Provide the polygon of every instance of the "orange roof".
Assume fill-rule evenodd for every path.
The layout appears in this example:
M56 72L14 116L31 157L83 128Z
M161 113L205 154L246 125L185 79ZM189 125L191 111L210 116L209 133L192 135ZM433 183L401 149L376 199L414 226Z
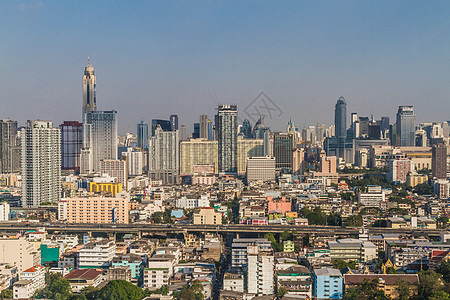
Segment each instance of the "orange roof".
M39 270L37 269L40 269L45 268L41 265L36 265L38 266L34 266L22 272L35 272Z

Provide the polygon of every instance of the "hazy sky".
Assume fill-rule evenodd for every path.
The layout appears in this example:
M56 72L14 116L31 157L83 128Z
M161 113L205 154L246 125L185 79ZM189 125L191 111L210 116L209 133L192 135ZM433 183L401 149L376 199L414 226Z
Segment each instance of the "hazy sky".
M118 110L120 132L136 132L136 124L140 119L166 118L174 112L190 131L202 112L213 118L217 102L238 104L241 119L245 117L242 111L263 90L282 111L281 116L275 115L265 123L276 129L283 129L290 117L300 127L321 122L333 123L334 105L340 96L346 97L348 111L377 118L386 115L394 119L398 105L410 104L415 106L418 122L450 120L450 1L380 1L264 1L119 1L0 1L0 118L12 118L23 124L26 119L51 119L58 125L64 120L81 120L82 77L89 53L97 76L97 104L99 110Z

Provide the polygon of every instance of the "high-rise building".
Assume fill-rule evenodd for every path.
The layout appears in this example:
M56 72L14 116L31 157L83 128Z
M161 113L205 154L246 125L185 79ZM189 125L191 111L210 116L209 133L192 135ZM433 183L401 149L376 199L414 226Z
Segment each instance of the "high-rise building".
M237 118L238 114L237 105L218 105L217 124L218 154L218 167L219 173L237 173L237 139L238 129Z
M92 167L94 172L98 172L100 167L100 161L107 159L117 159L118 155L117 148L117 133L118 129L117 122L117 112L113 110L114 111L102 111L90 112L86 114L86 123L85 127L86 131L84 135L83 147L87 147L91 148Z
M415 146L415 132L416 122L414 108L413 106L399 106L396 118L396 141L395 146Z
M152 119L152 136L154 136L155 135L156 127L159 125L163 131L172 131L172 124L170 120L154 119Z
M127 188L128 177L126 161L125 160L109 159L105 159L100 161L100 172L103 176L103 174L107 174L108 176L116 178L116 182L121 183L123 187Z
M247 158L252 157L262 157L264 154L263 139L249 139L238 137L237 164L237 170L239 174L245 174L247 167Z
M347 136L346 114L347 106L344 97L340 97L337 102L335 106L335 133L337 145L337 156L342 158L346 155L344 154L345 148L345 144Z
M247 245L248 264L247 281L247 286L248 294L253 295L270 295L274 293L274 258L272 250L263 251L256 245Z
M244 138L252 138L252 127L249 120L247 119L246 118L243 122L242 127L242 132L244 136Z
M433 178L442 179L446 179L447 177L447 146L444 144L435 144L432 148L432 174Z
M186 126L185 125L181 125L179 129L179 137L180 141L183 141L188 139L186 128Z
M273 150L273 155L276 160L276 170L282 173L291 173L292 171L293 160L294 138L293 134L277 132L278 133L274 133Z
M178 124L178 115L172 114L172 116L171 114L169 118L171 125L171 129L172 131L177 130L179 129Z
M194 171L194 166L199 165L214 165L216 172L218 165L217 161L218 153L218 142L214 140L198 139L193 139L189 140L180 142L180 175L192 175Z
M72 170L79 171L80 167L80 157L81 151L83 144L83 124L79 122L75 121L64 121L64 123L60 125L61 137L61 168L67 170Z
M194 123L194 129L192 137L194 139L200 138L200 123Z
M88 57L88 63L85 69L83 79L83 107L82 111L83 121L84 123L85 114L89 112L94 112L97 110L96 103L96 77L94 73L94 68L90 65Z
M247 157L247 171L246 173L247 177L247 182L260 181L275 181L275 158L270 156L266 156L264 157Z
M21 157L22 195L22 207L38 207L41 203L48 202L57 203L61 197L61 173L60 132L59 128L54 128L51 121L32 121L28 120L26 127L22 128L21 133L21 146L22 150Z
M20 147L17 132L18 129L17 122L9 119L4 120L0 121L0 173L4 174L9 173L20 172Z
M203 114L201 114L199 120L199 127L200 125L199 132L199 138L203 138L208 139L208 122L209 120L207 115Z
M147 149L148 147L148 125L146 122L142 121L141 122L137 124L137 146L142 149Z
M155 134L149 141L149 174L152 179L158 180L162 180L164 184L173 184L178 183L179 171L179 141L178 130L172 131L165 131L158 125L155 130Z
M212 140L216 139L214 137L214 131L213 124L211 120L208 120L208 140Z
M127 148L127 152L122 152L122 157L126 157L127 168L129 177L130 176L138 176L143 174L144 164L144 156L142 151L136 151L131 148Z

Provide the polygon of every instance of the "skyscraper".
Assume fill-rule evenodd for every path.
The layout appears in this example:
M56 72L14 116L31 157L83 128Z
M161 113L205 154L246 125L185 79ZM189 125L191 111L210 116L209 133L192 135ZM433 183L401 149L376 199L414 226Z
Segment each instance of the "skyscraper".
M173 114L171 115L170 116L171 129L172 131L177 130L179 129L178 124L178 115Z
M159 125L163 131L172 131L173 125L170 120L154 119L152 119L152 136L156 135L155 134L156 129L157 125ZM178 126L178 124L175 125Z
M79 171L80 167L80 158L81 150L83 143L83 124L79 122L75 121L64 121L64 123L60 125L61 139L61 169L67 169Z
M415 130L416 124L414 108L413 106L399 106L396 118L396 141L395 146L415 146Z
M208 116L204 114L202 114L201 116L200 114L199 122L200 126L199 131L199 137L202 138L208 139Z
M242 127L242 132L245 138L252 138L252 127L249 120L247 119L246 118L243 122Z
M238 114L237 105L220 105L218 106L217 121L217 126L218 152L218 165L219 173L231 173L235 174L237 171L237 139L238 129L237 118Z
M0 173L8 173L19 172L20 168L20 147L18 142L17 131L18 129L17 122L9 119L4 120L0 121Z
M291 173L292 171L293 158L294 142L294 138L293 134L289 133L284 133L278 132L274 133L273 150L273 155L276 161L276 170L282 173Z
M444 144L435 144L432 148L432 174L433 178L442 179L446 179L447 177L447 146Z
M344 97L340 97L337 102L335 106L335 133L337 145L337 156L343 158L345 154L344 153L346 139L347 135L346 114L347 107Z
M82 111L83 121L84 123L84 118L86 113L90 112L94 112L97 110L96 103L96 77L94 74L94 69L92 65L91 67L88 56L88 63L85 69L83 79L83 106Z
M147 149L148 147L148 125L146 122L142 121L141 122L137 124L137 146L142 149Z
M171 184L178 183L179 169L179 141L178 130L172 131L166 131L162 130L161 126L157 125L154 136L149 141L149 174L152 179L161 180L165 184Z
M21 157L22 162L21 166L22 186L22 207L36 207L45 202L57 203L60 199L61 195L61 173L60 132L59 128L54 128L51 121L32 121L28 120L26 126L21 131L21 146L22 150Z
M113 110L111 111L99 111L87 113L85 118L86 122L85 126L84 143L83 147L89 147L91 150L91 154L93 171L95 172L99 171L100 165L100 161L106 159L117 159L118 154L117 149L117 132L118 128L117 123L117 112Z
M194 123L194 129L192 137L194 139L196 139L200 137L200 123Z

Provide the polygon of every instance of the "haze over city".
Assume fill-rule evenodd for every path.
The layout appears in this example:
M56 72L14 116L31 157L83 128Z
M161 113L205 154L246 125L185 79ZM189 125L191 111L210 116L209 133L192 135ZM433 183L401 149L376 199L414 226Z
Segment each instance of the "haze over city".
M332 124L335 102L341 96L346 97L349 112L357 111L360 115L389 116L393 118L399 105L414 105L418 122L447 120L450 106L449 96L450 44L448 39L450 3L445 1L424 2L418 1L284 1L198 1L194 2L156 1L140 1L113 3L106 1L61 2L57 1L2 1L0 5L0 31L2 38L0 49L0 108L3 117L10 117L24 124L27 119L48 119L59 125L64 120L80 120L82 92L81 78L89 54L97 76L97 103L100 110L118 110L119 133L135 132L138 120L149 121L153 118L165 118L176 113L189 131L201 112L213 116L218 103L237 103L243 120L242 110L263 90L282 108L283 116L265 121L272 129L284 129L289 117L301 127L320 122Z

